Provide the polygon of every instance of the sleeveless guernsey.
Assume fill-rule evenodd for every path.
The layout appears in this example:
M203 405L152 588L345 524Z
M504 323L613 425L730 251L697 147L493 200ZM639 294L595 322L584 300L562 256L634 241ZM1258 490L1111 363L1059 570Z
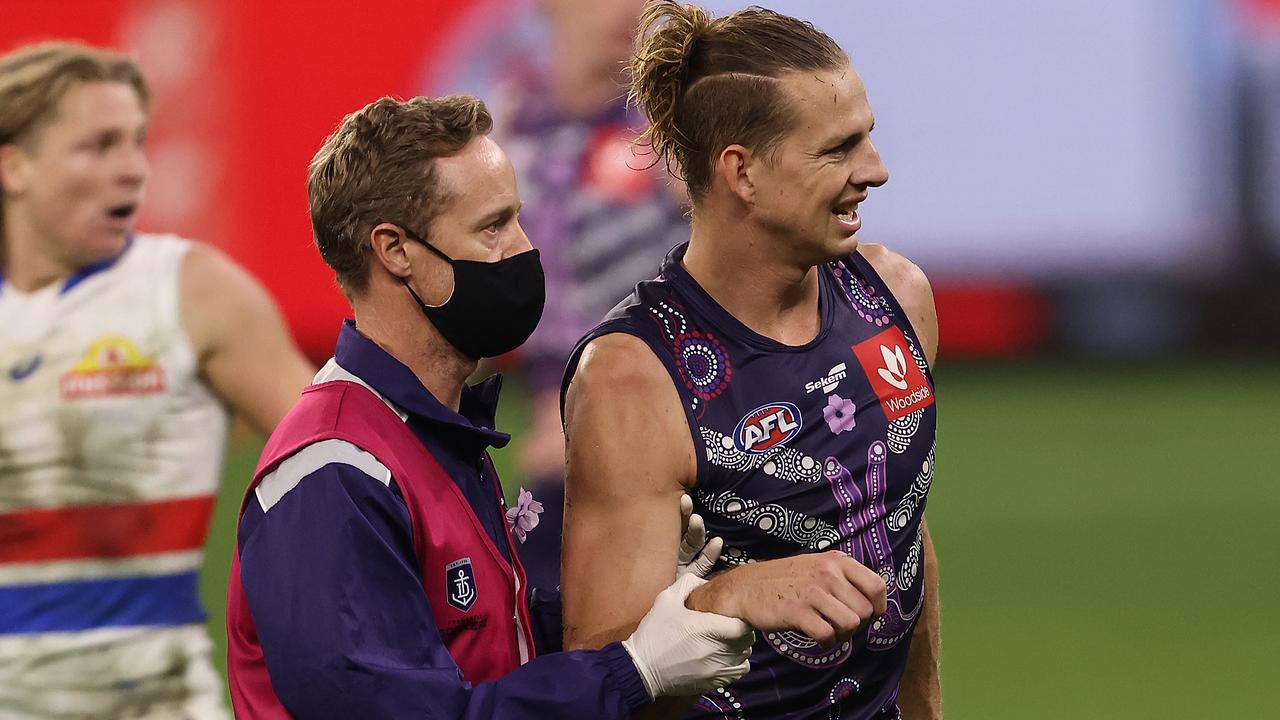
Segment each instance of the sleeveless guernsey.
M698 459L694 509L705 517L709 534L725 539L721 563L733 565L837 548L880 573L888 588L888 613L830 650L795 632L760 633L751 660L751 672L733 685L700 698L689 718L891 718L898 715L895 702L913 628L924 602L923 548L919 527L933 473L936 415L932 377L908 318L868 262L859 254L819 267L821 326L816 338L804 346L787 346L754 333L718 305L681 266L686 244L673 249L656 280L644 282L580 342L569 363L564 386L568 386L584 346L596 337L620 331L643 339L667 368L680 394Z
M135 236L123 254L32 294L0 284L0 717L226 717L220 681L211 664L196 583L227 433L227 413L198 376L198 363L180 322L179 271L190 243L175 236Z

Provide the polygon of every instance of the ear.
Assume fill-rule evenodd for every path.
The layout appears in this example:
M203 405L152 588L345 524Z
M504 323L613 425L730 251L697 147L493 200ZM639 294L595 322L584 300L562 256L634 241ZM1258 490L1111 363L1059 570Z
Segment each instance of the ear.
M398 226L388 223L379 223L372 228L369 237L374 258L384 269L394 277L402 279L410 276L410 260L407 250L407 246L411 241Z
M756 188L751 176L752 168L756 160L751 150L741 145L733 144L723 149L717 159L716 172L729 190L746 204L753 204L756 196Z
M10 144L0 145L0 188L5 194L12 195L23 193L28 186L28 169L30 164L29 159L25 152L16 144Z

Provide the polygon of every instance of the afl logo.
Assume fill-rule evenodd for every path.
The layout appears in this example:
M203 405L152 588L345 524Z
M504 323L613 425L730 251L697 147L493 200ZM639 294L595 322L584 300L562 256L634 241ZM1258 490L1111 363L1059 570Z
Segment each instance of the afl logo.
M762 406L748 413L738 424L734 432L734 442L739 450L746 453L757 454L764 453L789 441L798 434L802 426L802 417L797 407L789 402L778 402Z

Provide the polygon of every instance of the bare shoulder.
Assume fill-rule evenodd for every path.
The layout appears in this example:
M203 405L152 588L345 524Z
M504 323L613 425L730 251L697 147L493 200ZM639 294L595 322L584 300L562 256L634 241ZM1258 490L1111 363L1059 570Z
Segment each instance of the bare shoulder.
M278 315L275 303L262 285L247 271L218 249L203 243L193 243L183 259L180 286L182 319L191 341L201 355L238 325L252 322L263 315L273 318Z
M860 243L857 250L872 266L889 287L894 296L905 306L910 300L916 302L924 300L932 304L932 291L927 276L917 265L902 255L879 243Z
M932 288L926 275L917 265L902 255L879 243L859 243L858 251L872 266L905 311L924 348L929 364L935 363L938 340L938 321Z
M252 275L217 248L203 243L193 242L184 259L182 270L182 290L184 298L197 297L207 300L221 297L221 304L234 303L239 300L272 302L264 288Z
M604 464L628 468L648 467L654 474L677 479L683 485L692 484L696 471L696 459L683 406L672 378L650 347L639 338L623 333L614 333L592 340L585 349L566 395L565 412L566 437L570 456L570 475L574 473L575 457L589 445L611 456ZM638 448L662 448L667 452L633 455ZM622 438L634 439L626 442L618 442Z
M639 338L629 334L620 332L601 336L591 341L584 349L568 391L571 396L578 392L600 389L616 395L632 398L646 398L657 400L669 389L678 402L669 374L647 344Z
M232 409L243 415L261 432L269 433L297 399L298 394L314 374L314 367L298 350L274 301L267 291L251 274L212 246L194 244L184 259L181 275L181 321L197 357L203 379Z

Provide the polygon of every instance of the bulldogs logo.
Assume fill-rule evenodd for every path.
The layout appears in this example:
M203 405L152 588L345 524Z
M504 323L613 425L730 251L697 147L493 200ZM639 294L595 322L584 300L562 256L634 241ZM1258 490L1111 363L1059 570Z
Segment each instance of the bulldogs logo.
M787 402L779 402L760 406L741 419L734 431L734 444L743 453L760 454L787 443L799 433L802 427L802 417L800 411L794 404Z

